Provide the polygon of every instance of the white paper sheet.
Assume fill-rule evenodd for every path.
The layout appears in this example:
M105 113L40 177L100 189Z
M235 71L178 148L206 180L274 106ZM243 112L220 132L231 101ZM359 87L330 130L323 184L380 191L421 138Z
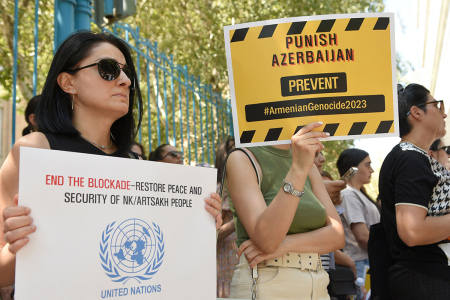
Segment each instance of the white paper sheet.
M16 299L103 299L107 298L136 299L216 299L216 236L214 219L205 209L204 199L216 190L216 169L186 166L41 149L23 148L21 150L19 196L19 205L29 206L37 231L29 237L31 241L17 254L16 271Z

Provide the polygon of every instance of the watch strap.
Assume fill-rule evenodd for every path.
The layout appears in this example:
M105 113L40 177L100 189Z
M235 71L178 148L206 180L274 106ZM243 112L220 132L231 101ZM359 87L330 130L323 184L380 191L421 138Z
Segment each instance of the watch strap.
M305 192L304 190L300 191L296 190L292 185L291 183L286 181L283 178L282 183L282 188L285 192L293 195L300 198ZM289 191L286 191L284 188L284 187L287 183L290 187Z

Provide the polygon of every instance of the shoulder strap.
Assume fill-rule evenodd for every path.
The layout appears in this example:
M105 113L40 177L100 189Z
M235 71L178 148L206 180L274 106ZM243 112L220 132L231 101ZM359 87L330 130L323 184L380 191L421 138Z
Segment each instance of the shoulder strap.
M364 208L365 204L363 200L360 196L356 190L355 195L356 195L358 199L361 203L363 206Z
M246 154L248 158L249 158L256 173L258 182L258 184L261 188L261 181L260 174L253 159L244 149L240 148L233 148L228 154L225 160L224 165L222 176L222 180L219 193L220 197L223 197L223 191L225 182L226 174L226 167L227 161L231 153L235 152L236 151L241 151Z
M356 195L359 200L363 206L364 207L366 207L366 205L362 198L360 196L356 191L355 193ZM369 199L366 199L370 201L368 202L371 202L377 209L378 211L378 207L377 207L375 202Z

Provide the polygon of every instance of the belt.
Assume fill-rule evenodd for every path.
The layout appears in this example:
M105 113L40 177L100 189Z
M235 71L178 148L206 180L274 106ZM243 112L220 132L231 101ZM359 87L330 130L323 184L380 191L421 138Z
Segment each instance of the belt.
M265 267L278 267L293 268L297 268L303 270L308 270L318 272L322 267L320 256L316 253L301 253L289 252L284 255L280 257L272 259L265 260Z

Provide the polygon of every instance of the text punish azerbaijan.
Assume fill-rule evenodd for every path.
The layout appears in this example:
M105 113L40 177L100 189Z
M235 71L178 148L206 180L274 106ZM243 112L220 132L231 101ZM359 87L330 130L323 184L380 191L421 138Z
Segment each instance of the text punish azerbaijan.
M351 114L385 112L385 95L362 95L360 96L326 97L322 98L301 99L273 102L245 105L246 122L250 122L281 119L320 115L328 115Z

